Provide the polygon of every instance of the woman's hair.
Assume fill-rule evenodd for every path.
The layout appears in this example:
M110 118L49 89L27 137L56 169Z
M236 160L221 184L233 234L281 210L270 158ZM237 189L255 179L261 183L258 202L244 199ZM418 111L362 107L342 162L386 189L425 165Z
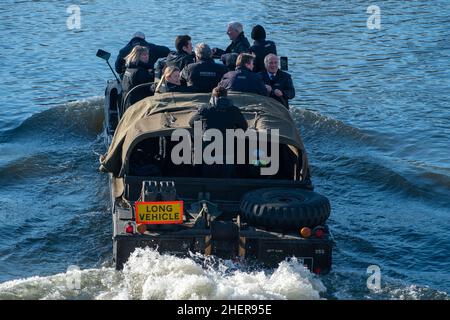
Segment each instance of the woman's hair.
M164 68L164 70L163 75L157 86L155 90L155 92L159 92L160 87L165 83L167 82L166 79L170 77L173 73L173 72L178 71L179 73L180 69L178 67L174 66L168 66Z
M145 52L148 54L149 52L148 48L144 46L135 46L132 50L125 58L125 60L126 66L137 65L140 60L141 55Z
M164 71L163 77L166 79L170 77L175 71L178 71L179 73L180 69L178 67L174 66L169 66L165 68Z

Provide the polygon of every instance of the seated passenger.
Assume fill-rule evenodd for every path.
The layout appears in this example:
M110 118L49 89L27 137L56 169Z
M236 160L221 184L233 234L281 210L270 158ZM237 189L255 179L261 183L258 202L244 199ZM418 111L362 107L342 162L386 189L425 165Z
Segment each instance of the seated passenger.
M161 176L162 174L161 169L158 162L152 154L146 150L142 148L136 148L130 157L129 170L129 174L136 176Z
M254 93L267 96L271 90L270 86L265 86L265 85L259 74L252 72L253 67L254 57L249 54L241 53L238 57L236 63L236 71L231 71L224 75L224 76L219 84L219 86L229 90Z
M232 42L226 49L225 51L217 48L212 48L213 55L220 56L224 54L235 53L239 54L242 53L247 52L250 47L250 44L248 40L245 36L243 30L243 25L238 22L232 22L228 24L227 30L227 34Z
M180 35L182 36L177 36L175 42L176 52L171 52L167 57L166 66L174 66L181 70L187 65L195 62L195 57L192 51L192 46L191 37L188 35Z
M246 131L248 124L238 107L234 106L232 101L227 96L227 90L221 87L215 87L213 90L209 105L200 107L197 113L190 120L189 125L193 127L195 121L202 121L203 132L210 128L218 129L225 134L226 129L242 129Z
M249 52L254 54L255 58L254 67L254 72L259 72L265 70L264 62L264 58L270 53L277 55L277 52L275 42L266 40L266 33L264 28L260 25L256 25L252 30L251 37L254 41L253 45L250 47Z
M221 60L223 63L228 69L228 71L234 71L236 68L236 61L239 54L233 53L230 54L222 55Z
M127 93L137 86L145 83L149 83L153 81L153 77L147 68L148 64L149 55L147 47L141 46L135 46L130 53L125 59L127 67L123 77L122 84L123 93L122 96L125 100ZM148 87L143 87L143 88L135 90L131 93L124 106L124 111L129 106L142 99L153 94L152 90Z
M189 65L184 68L181 74L182 81L186 82L188 87L191 87L193 92L210 92L219 82L228 70L226 66L214 62L210 48L207 44L201 43L196 46L195 51L196 58L198 62Z
M270 96L275 99L282 103L285 107L289 109L289 99L293 99L295 96L295 90L292 79L290 74L279 69L279 60L277 56L273 54L268 54L264 60L266 71L259 72L263 80L266 84L272 88L270 92Z
M227 92L224 88L216 87L213 90L209 106L202 106L195 115L191 118L189 123L191 127L194 127L196 121L202 121L202 131L204 134L207 129L217 129L221 131L224 137L222 150L226 151L226 129L238 129L247 130L247 122L238 107L234 106L231 100L227 98ZM210 178L230 178L236 175L236 168L234 164L226 164L226 160L223 154L221 158L223 163L205 164L202 165L202 176ZM209 143L207 142L202 144L204 149ZM234 153L236 156L236 148Z
M159 82L155 89L155 93L178 92L193 92L188 88L181 85L180 76L180 71L177 67L171 66L165 68L163 76Z
M156 61L160 58L168 57L166 56L170 53L170 49L164 46L160 46L150 43L146 41L144 33L137 31L133 36L133 37L125 47L121 49L117 57L115 64L115 69L119 74L121 78L122 78L126 68L125 61L125 57L130 54L130 53L135 46L142 46L147 47L149 54L149 59L147 69L154 70L154 65ZM151 76L154 77L154 75ZM154 81L154 79L151 80Z

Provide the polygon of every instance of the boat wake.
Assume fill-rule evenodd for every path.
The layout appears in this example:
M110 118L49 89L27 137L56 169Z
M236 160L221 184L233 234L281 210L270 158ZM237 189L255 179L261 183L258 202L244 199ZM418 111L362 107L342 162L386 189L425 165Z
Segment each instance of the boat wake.
M146 248L135 250L121 272L109 267L95 269L77 270L72 268L68 272L45 277L33 277L25 279L10 281L0 284L0 299L139 299L159 299L163 300L186 299L192 300L243 299L259 300L264 299L321 299L321 294L327 290L318 276L311 274L297 259L281 262L277 269L266 269L252 270L230 261L212 261L206 258L201 259L181 258L165 254Z
M22 138L29 139L30 135L34 137L39 136L47 136L51 134L52 138L67 134L89 136L96 135L101 132L103 124L103 97L93 97L88 99L75 101L49 108L49 109L33 114L14 128L0 133L0 142L7 142L19 140Z

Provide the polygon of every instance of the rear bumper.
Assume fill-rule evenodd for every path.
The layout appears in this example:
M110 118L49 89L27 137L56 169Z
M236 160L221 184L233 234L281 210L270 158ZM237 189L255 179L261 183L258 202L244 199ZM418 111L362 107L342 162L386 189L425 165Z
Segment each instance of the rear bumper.
M183 257L187 256L190 252L216 256L226 259L242 258L257 261L269 267L275 267L288 257L296 257L314 273L326 274L331 270L332 260L332 250L333 242L331 238L317 239L305 239L288 236L275 237L263 231L241 231L238 236L228 239L214 239L210 233L198 230L196 234L185 234L137 235L119 235L113 238L113 248L115 264L117 269L122 269L124 264L135 249L149 247L157 250L162 253L168 253Z

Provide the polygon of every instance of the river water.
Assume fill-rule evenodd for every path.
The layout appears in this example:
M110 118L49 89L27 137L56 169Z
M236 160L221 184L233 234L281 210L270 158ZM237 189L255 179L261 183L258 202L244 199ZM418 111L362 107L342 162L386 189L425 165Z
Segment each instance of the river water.
M5 0L0 3L0 90L0 298L67 299L350 299L448 299L450 292L450 111L449 107L450 77L450 1L311 1L233 1L194 1L182 4L178 1L24 1ZM289 57L289 66L297 92L291 109L308 151L316 190L330 198L332 209L329 225L336 240L332 273L318 278L308 273L296 261L284 262L274 269L256 269L226 261L214 261L204 264L199 257L183 259L146 250L136 252L122 273L112 269L111 219L106 176L98 172L98 155L105 152L102 132L104 84L112 75L104 62L94 56L98 47L112 52L112 63L119 50L136 30L145 31L148 41L173 48L176 34L191 34L194 43L203 42L223 48L227 45L226 24L233 20L241 21L248 36L253 24L263 24L270 40L276 41L279 53ZM381 11L381 29L367 27L369 5L378 5ZM369 290L367 267L377 265L381 273L380 289ZM81 17L79 29L69 29L67 7L78 4ZM75 273L81 280L79 290L74 290L67 282ZM82 271L67 271L74 264Z

